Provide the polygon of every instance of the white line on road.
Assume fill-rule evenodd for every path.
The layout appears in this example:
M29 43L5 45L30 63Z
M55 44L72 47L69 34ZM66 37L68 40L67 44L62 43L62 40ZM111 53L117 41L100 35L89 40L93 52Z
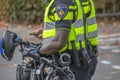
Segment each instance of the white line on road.
M100 46L100 49L111 49L116 48L116 46Z
M107 65L111 64L112 62L105 60L101 60L100 63ZM113 65L112 68L115 69L120 70L120 65Z
M117 50L112 50L112 52L116 53L120 53L120 50L116 49Z
M104 64L108 64L106 65L111 64L111 62L106 60L101 60L100 63Z
M119 70L120 70L120 65L113 65L112 68Z

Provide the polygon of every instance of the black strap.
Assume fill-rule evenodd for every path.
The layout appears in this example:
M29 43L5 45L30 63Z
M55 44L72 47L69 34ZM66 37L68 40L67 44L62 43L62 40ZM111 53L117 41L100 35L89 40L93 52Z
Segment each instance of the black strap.
M76 48L75 45L74 41L71 41L72 49L72 53L73 63L75 64L76 68L80 68L81 66L80 60L79 57L79 53Z
M89 1L87 0L80 0L82 8L83 14L83 20L84 32L85 45L86 48L87 46L87 40L88 40L87 36L86 32L87 34L86 28L87 30L87 24L86 26L87 19L90 13L90 12L86 14L84 14L84 10L83 9L84 5L82 5L82 2ZM90 2L89 3L90 5ZM91 11L91 10L90 9L90 11Z

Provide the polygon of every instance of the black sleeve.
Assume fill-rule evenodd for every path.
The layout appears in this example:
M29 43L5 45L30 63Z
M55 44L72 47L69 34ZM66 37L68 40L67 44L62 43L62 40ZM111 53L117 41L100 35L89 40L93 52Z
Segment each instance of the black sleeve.
M63 29L70 30L72 22L73 22L73 19L69 20L64 19L64 18L67 14L69 12L73 12L73 11L68 9L65 16L61 18L60 19L60 20L55 21L55 25L56 29ZM69 6L74 6L73 2L71 1L73 0L55 0L55 7L59 6L57 5L62 5L63 4L68 6L69 9ZM56 13L59 13L57 11L56 9Z
M71 20L62 20L60 21L56 21L55 23L55 27L58 29L63 29L70 30L72 22Z

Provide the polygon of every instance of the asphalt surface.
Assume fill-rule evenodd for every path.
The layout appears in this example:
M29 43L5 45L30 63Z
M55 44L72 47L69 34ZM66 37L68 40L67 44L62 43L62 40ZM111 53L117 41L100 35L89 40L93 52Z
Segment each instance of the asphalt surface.
M93 76L92 80L120 80L120 45L101 45L100 47L99 45L99 49L100 55L99 53L98 62L99 60L97 67L94 77ZM18 48L16 48L15 53L11 62L10 60L9 62L5 60L0 56L0 80L17 80L15 79L16 77L16 73L15 75L16 70L16 66L20 63L21 63L21 54L18 50ZM29 29L29 30L25 28L22 28L18 29L9 29L11 30L18 33L23 39L25 39L35 41L32 36L32 38L30 37L28 37L29 32L33 30L31 29ZM6 29L0 29L0 36L2 36L2 35L5 30Z
M120 80L120 61L119 63L120 59L120 45L111 45L113 46L109 45L105 45L107 46L99 46L99 49L100 53L98 58L99 64L98 62L97 68L95 74L93 78L93 80Z

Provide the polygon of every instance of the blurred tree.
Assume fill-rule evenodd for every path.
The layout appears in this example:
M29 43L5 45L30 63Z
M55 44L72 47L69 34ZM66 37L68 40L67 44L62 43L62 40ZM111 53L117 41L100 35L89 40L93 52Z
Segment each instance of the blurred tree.
M103 13L105 9L105 13L112 13L113 11L113 6L115 8L115 12L120 12L120 5L119 7L120 3L120 0L98 0L94 0L97 12L98 13ZM113 2L115 1L115 5L113 5Z
M3 4L4 0L0 0L0 20L4 19L3 15L4 17L4 5Z
M98 13L102 13L103 11L104 6L105 8L105 4L103 4L103 0L94 0L96 9L97 14Z
M45 6L43 2L45 1L43 0L0 0L0 21L1 19L9 22L22 23L28 23L26 24L33 23L41 23L43 21L44 11ZM94 0L96 8L97 13L112 13L113 11L113 5L112 1L115 1L115 12L120 12L120 1L118 0Z
M116 11L117 12L119 12L120 14L120 0L115 0L116 6L115 5Z
M1 4L4 4L5 7L4 8L5 13L7 16L7 18L5 20L9 22L13 22L24 23L22 22L27 23L41 23L42 20L44 15L43 12L44 12L43 9L44 8L42 4L43 0L4 0L0 1Z

